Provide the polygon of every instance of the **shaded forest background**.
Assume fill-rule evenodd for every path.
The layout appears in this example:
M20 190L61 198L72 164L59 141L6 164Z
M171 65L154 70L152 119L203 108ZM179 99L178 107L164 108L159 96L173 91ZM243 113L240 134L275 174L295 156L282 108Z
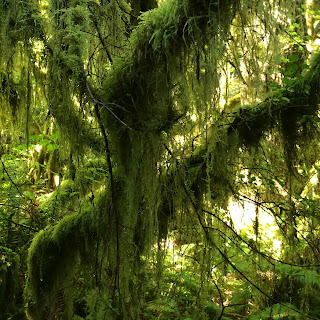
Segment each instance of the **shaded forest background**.
M0 319L90 319L199 319L320 319L320 236L319 151L320 55L318 51L320 34L320 3L315 0L224 0L2 0L0 7Z

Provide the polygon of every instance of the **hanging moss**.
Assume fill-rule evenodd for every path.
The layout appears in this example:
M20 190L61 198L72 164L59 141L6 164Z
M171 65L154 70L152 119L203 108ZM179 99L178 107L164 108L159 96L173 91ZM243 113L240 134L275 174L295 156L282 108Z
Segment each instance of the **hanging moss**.
M210 15L201 16L201 10L207 10L203 4L195 7L187 2L171 1L157 9L143 15L141 23L132 35L130 40L132 51L123 61L119 61L104 83L105 92L98 92L102 99L115 106L113 110L122 123L105 108L100 109L107 127L110 131L112 152L126 182L125 192L129 203L135 203L130 211L135 212L139 211L139 199L143 198L151 203L155 197L152 193L142 189L138 191L136 186L143 182L142 186L155 186L155 190L160 190L156 186L156 163L153 159L159 159L163 152L162 131L168 132L182 115L195 103L194 98L188 99L188 89L192 98L192 87L197 76L185 73L187 69L188 60L208 37L218 37L217 25L219 20L219 31L223 30L227 32L229 24L224 27L224 17L229 20L236 4L232 2L233 6L228 3L215 7L211 7ZM208 77L211 81L205 81L206 72L204 72L203 86L198 92L202 99L202 104L208 97L201 96L205 88L216 87L215 64L213 64L213 70L211 74L208 70ZM185 99L180 104L178 91L185 90ZM222 41L223 37L222 31L218 38ZM171 94L177 90L178 95ZM205 52L203 56L208 57ZM218 17L222 12L223 16Z
M259 104L257 107L247 106L247 108L240 108L237 118L233 121L228 129L228 134L230 135L236 131L240 142L243 146L248 147L254 146L258 144L261 138L262 140L267 130L269 130L274 125L275 121L270 114L269 109L270 111L271 102L267 101L267 102Z
M106 89L104 100L117 104L127 111L116 110L117 115L130 126L137 130L149 129L153 130L160 129L166 123L173 125L176 113L172 105L173 101L170 97L170 92L177 83L171 83L180 72L176 72L183 64L187 63L187 53L194 53L194 42L197 38L197 48L201 48L207 37L216 37L218 24L221 31L228 32L229 21L224 28L223 23L231 19L231 13L236 5L234 1L218 6L211 7L210 14L200 18L202 10L209 10L198 3L190 5L187 1L170 1L156 10L145 13L139 26L132 35L130 41L132 48L132 53L127 56L124 62L116 64L114 72L109 75L104 85ZM219 32L219 37L223 39L223 33ZM156 65L156 70L152 67ZM201 23L204 18L205 22Z
M50 83L47 94L49 108L59 127L61 132L61 141L73 149L73 153L82 153L84 147L88 145L91 148L97 151L101 151L101 145L97 136L87 123L84 110L85 104L83 97L85 89L84 65L84 61L88 55L88 38L86 32L89 28L89 15L85 1L51 1L47 10L48 18L51 28L52 36L45 43L45 53L47 58L45 67L48 69L46 78Z
M255 107L248 106L240 111L238 116L232 123L228 129L229 136L236 131L239 137L240 142L247 147L257 145L275 126L281 134L287 162L289 168L293 168L298 155L297 149L304 145L306 139L310 141L314 138L317 132L316 124L319 96L319 81L316 73L319 67L319 56L315 55L312 60L310 70L304 74L303 78L287 91L286 90L282 105L278 100L269 99Z
M34 38L35 39L43 38L42 22L38 1L34 0L27 1L23 0L15 0L11 1L7 0L0 3L0 11L1 23L0 27L1 33L1 37L3 42L1 45L7 49L16 45L18 41L26 43L30 39ZM6 51L2 51L3 55Z
M33 1L15 0L13 1L3 1L0 5L0 82L0 99L2 107L2 114L1 125L8 128L11 132L15 141L20 135L24 135L26 130L21 130L21 128L27 128L28 111L30 108L31 86L30 78L32 59L32 46L35 41L44 40L43 20L40 11L40 6L38 1Z
M123 61L118 61L104 83L105 92L99 91L100 100L106 101L106 106L110 106L120 121L105 108L101 106L101 113L106 127L110 132L111 149L118 172L120 181L123 181L121 193L121 204L117 205L120 224L126 226L120 239L121 268L119 272L125 277L122 281L124 287L122 293L123 297L134 294L130 288L130 281L126 280L129 270L138 277L132 266L139 266L139 257L142 253L147 252L153 242L157 240L157 213L162 202L159 179L157 171L157 159L161 159L164 149L165 136L162 132L169 132L182 115L196 104L192 90L193 86L197 88L197 73L188 72L187 67L191 58L201 45L202 34L217 34L214 28L210 29L211 25L192 17L197 14L189 3L172 1L156 10L147 13L130 39L132 51ZM216 84L215 66L213 62L211 71L209 66L199 77L201 81L199 87L199 103L204 103L212 93L212 89ZM175 199L186 197L181 184L180 189L176 190ZM180 178L173 179L178 183L184 183L184 177L181 173ZM126 246L126 257L122 256L122 251ZM210 55L206 52L202 56L205 60ZM221 10L226 16L231 12L227 10ZM187 168L186 177L193 175ZM218 15L217 11L211 10L212 16ZM198 183L206 185L201 179L200 173ZM194 172L194 180L196 181L198 172ZM199 170L205 172L200 163ZM223 30L223 22L219 25ZM203 89L211 87L207 92ZM201 28L205 26L206 33ZM197 36L197 43L193 42ZM205 81L207 74L209 81ZM203 110L200 104L199 111ZM180 100L184 93L184 98Z

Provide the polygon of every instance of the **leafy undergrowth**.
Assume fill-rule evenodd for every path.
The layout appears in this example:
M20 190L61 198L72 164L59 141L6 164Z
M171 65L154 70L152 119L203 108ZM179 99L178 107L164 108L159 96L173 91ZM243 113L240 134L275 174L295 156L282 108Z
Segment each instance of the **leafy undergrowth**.
M145 275L148 280L146 284L145 299L146 301L141 319L175 319L192 320L190 319L209 320L218 319L222 315L224 319L243 319L248 310L247 296L247 292L243 292L244 283L237 277L233 274L228 272L226 276L223 275L223 267L221 263L210 270L202 271L200 262L202 258L199 254L198 247L202 245L192 243L177 246L171 245L162 252L158 253L164 261L163 266L160 271L156 261L150 262L149 274ZM238 300L237 307L228 307L237 291L244 300L241 304ZM222 313L221 293L224 307L224 312ZM241 305L241 310L235 309ZM219 281L219 288L217 284Z
M252 261L239 256L234 260L244 273L250 275L255 284L267 294L269 299L252 285L233 272L231 267L220 261L210 270L203 271L203 264L199 255L199 244L194 243L179 245L174 245L174 239L166 248L159 251L155 248L157 258L151 261L146 258L146 263L150 264L145 277L145 301L142 307L141 320L165 320L170 319L193 320L216 320L220 319L229 320L236 320L240 319L255 320L279 319L288 320L316 319L318 314L317 307L317 297L320 287L319 276L317 272L280 264L272 271L263 267L254 269ZM162 268L159 263L162 258Z

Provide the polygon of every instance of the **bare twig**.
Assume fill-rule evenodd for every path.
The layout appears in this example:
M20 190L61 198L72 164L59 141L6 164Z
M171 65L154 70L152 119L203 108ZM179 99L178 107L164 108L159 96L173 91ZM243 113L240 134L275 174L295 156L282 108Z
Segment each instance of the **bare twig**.
M113 60L109 51L105 43L97 22L96 17L89 3L88 4L87 6L92 16L92 20L95 26L96 30L98 34L99 39L104 49L111 64L113 64Z
M25 195L22 193L17 185L13 180L8 172L4 163L2 159L2 157L0 157L1 162L3 169L7 175L10 181L14 186L20 195L25 199L26 199ZM5 153L4 149L1 143L1 147L4 154Z
M19 223L16 222L8 218L4 217L0 217L0 219L5 220L11 223L12 223L17 226L30 230L34 232L38 232L39 230L36 229L26 225Z
M111 108L108 107L106 103L101 102L101 101L96 99L93 94L91 90L88 82L85 77L86 86L89 94L91 98L95 104L100 105L107 109L119 122L128 128L128 129L133 130L133 129L124 122L113 112ZM119 105L118 107L120 107Z

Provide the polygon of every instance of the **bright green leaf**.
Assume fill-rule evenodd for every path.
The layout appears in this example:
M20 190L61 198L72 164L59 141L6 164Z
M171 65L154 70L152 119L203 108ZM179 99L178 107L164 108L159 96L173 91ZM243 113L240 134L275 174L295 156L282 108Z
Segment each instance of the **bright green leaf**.
M27 145L26 144L22 144L16 147L17 150L26 151L27 149Z
M288 104L290 101L290 99L286 97L282 97L281 100L286 101Z
M288 57L288 58L290 62L297 62L299 59L299 57L295 54L291 55Z
M60 147L56 144L50 144L47 146L47 150L50 151L52 151L57 149Z
M52 142L49 140L43 139L45 140L40 141L39 144L39 145L44 146L48 145L48 144Z
M271 82L270 85L271 88L277 88L278 86L279 85L275 82Z
M304 69L308 69L309 67L309 65L305 63L301 63L303 64L300 64L300 68L304 70Z
M29 138L31 140L36 140L36 141L42 138L44 136L42 135L30 135Z

